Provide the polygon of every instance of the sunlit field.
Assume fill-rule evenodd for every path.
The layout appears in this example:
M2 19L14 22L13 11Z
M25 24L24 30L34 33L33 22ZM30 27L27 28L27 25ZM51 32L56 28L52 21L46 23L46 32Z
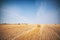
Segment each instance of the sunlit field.
M60 24L0 24L0 40L60 40Z

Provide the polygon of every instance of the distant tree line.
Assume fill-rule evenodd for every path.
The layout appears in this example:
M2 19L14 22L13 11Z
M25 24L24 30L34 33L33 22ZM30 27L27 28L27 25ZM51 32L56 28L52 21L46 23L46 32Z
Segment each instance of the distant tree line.
M17 25L23 24L27 25L27 23L13 23L15 24L19 24ZM11 23L0 23L3 24L13 24Z

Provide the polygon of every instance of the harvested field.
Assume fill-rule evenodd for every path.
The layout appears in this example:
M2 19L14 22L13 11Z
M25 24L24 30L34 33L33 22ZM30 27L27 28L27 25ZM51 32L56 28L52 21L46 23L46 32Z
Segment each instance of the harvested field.
M60 40L60 24L26 24L28 25L24 24L19 24L21 25L15 24L0 24L0 40Z

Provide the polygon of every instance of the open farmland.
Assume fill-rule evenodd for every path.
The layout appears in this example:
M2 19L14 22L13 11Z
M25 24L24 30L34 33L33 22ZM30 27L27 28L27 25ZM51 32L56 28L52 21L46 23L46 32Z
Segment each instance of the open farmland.
M0 24L0 40L60 40L60 24L18 24L20 25L16 24Z

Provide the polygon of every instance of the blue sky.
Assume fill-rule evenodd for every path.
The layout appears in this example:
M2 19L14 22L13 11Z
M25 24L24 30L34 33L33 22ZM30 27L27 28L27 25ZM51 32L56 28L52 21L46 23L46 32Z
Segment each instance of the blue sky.
M56 7L57 3L54 1L42 1L33 0L29 1L6 1L2 4L1 13L0 14L1 14L0 18L1 16L0 23L24 23L37 24L59 24L60 22L59 21L60 17L59 19L60 15L59 16L60 13L58 12L60 8L57 6Z

